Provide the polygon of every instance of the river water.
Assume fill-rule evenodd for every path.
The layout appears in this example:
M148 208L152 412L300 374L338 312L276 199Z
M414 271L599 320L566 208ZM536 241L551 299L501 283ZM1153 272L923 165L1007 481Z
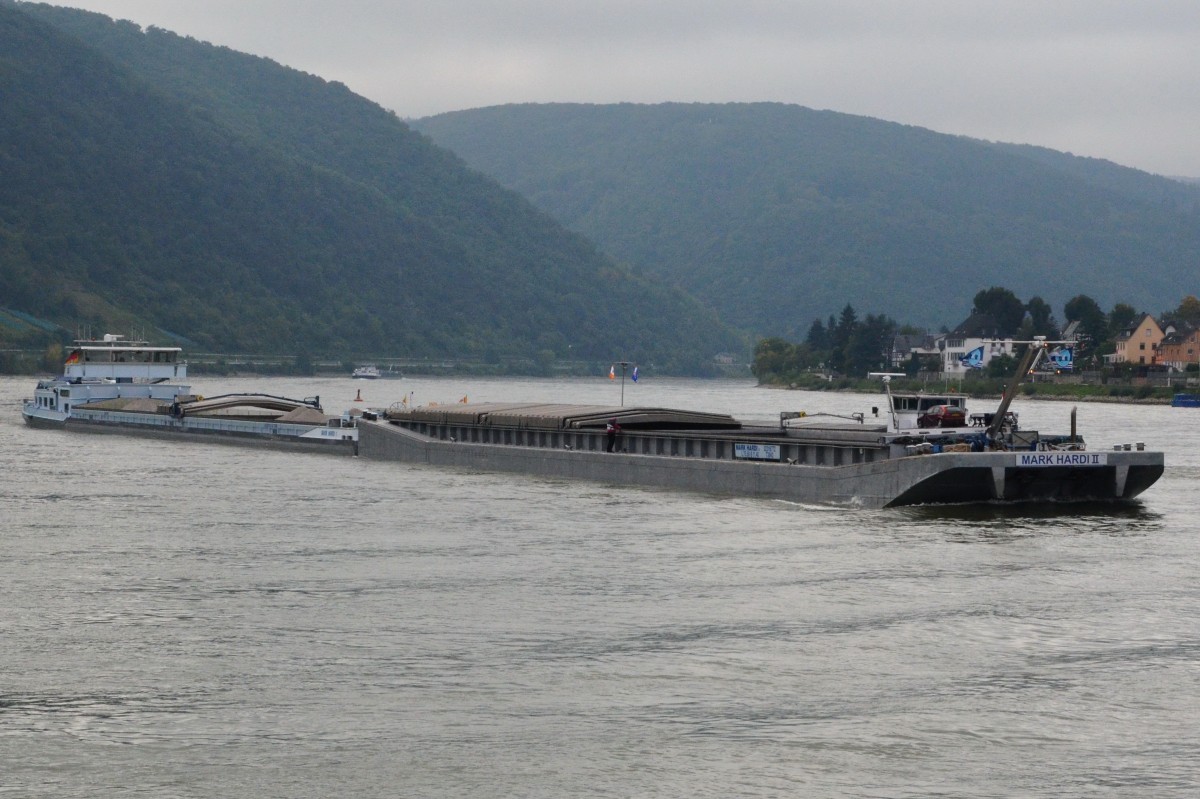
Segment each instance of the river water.
M1191 797L1200 794L1200 410L1081 403L1078 424L1094 448L1135 440L1167 452L1167 474L1137 505L1030 508L992 506L865 511L421 467L343 457L26 429L18 412L33 380L0 377L0 515L0 797L1096 797ZM410 392L417 402L541 400L617 404L621 381L450 378L365 382L346 379L194 379L200 394L250 389L291 396L319 395L328 410L342 409L361 390L367 405L386 405ZM625 403L732 412L741 418L769 419L781 410L852 412L880 403L877 397L768 391L744 381L644 380L625 384ZM1017 402L1023 428L1067 430L1069 404Z

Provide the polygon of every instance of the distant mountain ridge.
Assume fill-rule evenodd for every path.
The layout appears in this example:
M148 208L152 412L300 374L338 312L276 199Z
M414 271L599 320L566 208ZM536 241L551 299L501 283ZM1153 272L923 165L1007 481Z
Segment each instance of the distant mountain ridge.
M0 0L0 306L72 327L148 324L193 339L206 348L250 351L365 352L491 358L635 358L686 371L701 368L716 352L744 347L745 342L694 300L616 265L589 242L415 132L388 112L341 86L247 55L88 12Z
M801 336L814 318L825 318L850 302L856 309L932 326L953 325L969 311L974 293L989 286L1006 286L1025 298L1039 295L1059 310L1066 299L1083 292L1108 305L1120 300L1145 308L1173 307L1186 293L1195 293L1200 252L1200 188L1095 159L1080 158L1038 147L990 143L863 117L771 103L667 105L510 105L449 113L413 121L415 127L643 273L664 278L711 304L727 322L766 335Z

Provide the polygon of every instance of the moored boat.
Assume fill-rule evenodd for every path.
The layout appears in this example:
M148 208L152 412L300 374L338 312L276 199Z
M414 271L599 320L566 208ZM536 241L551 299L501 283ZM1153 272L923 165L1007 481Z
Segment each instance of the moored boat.
M1178 393L1173 396L1172 407L1200 407L1200 394Z
M375 365L365 365L357 367L352 371L352 379L378 379L382 376L380 370Z

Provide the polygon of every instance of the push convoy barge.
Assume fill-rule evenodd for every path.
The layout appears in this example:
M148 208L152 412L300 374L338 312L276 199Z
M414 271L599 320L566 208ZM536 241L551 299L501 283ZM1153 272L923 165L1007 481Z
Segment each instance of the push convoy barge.
M1015 389L1015 382L994 413L967 415L964 395L892 394L889 390L884 414L837 419L782 412L778 424L747 424L728 416L665 409L531 404L482 404L409 408L395 406L359 425L361 455L370 458L736 495L875 508L931 503L1050 501L1129 501L1157 482L1164 469L1164 454L1146 450L1142 444L1122 444L1107 450L1087 450L1072 421L1070 435L1054 435L1020 429L1015 415L1008 411ZM622 430L614 452L608 452L607 426L616 423ZM1025 374L1031 363L1024 362L1017 374Z
M356 454L358 433L352 418L325 416L317 398L298 400L262 394L234 394L205 398L192 393L190 386L177 381L186 380L187 366L178 347L162 347L109 334L101 340L78 341L66 360L62 376L38 382L33 399L25 402L22 415L30 426L93 432L115 432L169 438L265 444L290 448Z
M447 466L781 499L801 502L845 504L871 508L930 503L1063 500L1131 500L1153 484L1163 472L1163 454L1132 447L1097 452L1082 449L1082 442L1028 431L1010 431L1001 448L980 451L981 427L889 430L887 424L858 423L823 425L812 419L801 425L783 417L778 426L744 424L731 417L663 409L523 404L482 404L390 410L374 421L360 422L360 453L363 457ZM617 451L608 454L605 429L612 418L622 427Z
M252 394L204 398L191 394L179 350L107 336L101 341L79 342L67 360L62 377L39 382L33 399L24 403L23 416L31 426L139 434L180 439L254 442L363 455L369 458L736 495L876 508L915 504L1005 501L1130 501L1151 486L1164 472L1164 454L1126 443L1106 450L1088 450L1072 425L1068 436L1021 429L1008 409L1014 393L1011 386L995 413L967 415L964 395L888 394L885 412L837 418L782 412L778 423L744 423L727 415L654 408L529 404L468 404L366 411L361 418L324 416L318 402ZM611 424L622 430L614 442L605 431Z

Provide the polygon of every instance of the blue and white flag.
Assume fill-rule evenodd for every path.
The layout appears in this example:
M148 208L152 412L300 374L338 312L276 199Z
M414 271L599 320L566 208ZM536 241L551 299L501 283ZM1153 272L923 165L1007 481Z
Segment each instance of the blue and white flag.
M639 371L637 366L635 365L632 371L631 378L633 382L637 382L639 378Z
M1073 370L1073 349L1068 347L1061 347L1049 353L1049 357L1056 368L1063 370Z
M982 369L983 365L984 347L981 345L960 357L960 363L965 367L971 369Z

